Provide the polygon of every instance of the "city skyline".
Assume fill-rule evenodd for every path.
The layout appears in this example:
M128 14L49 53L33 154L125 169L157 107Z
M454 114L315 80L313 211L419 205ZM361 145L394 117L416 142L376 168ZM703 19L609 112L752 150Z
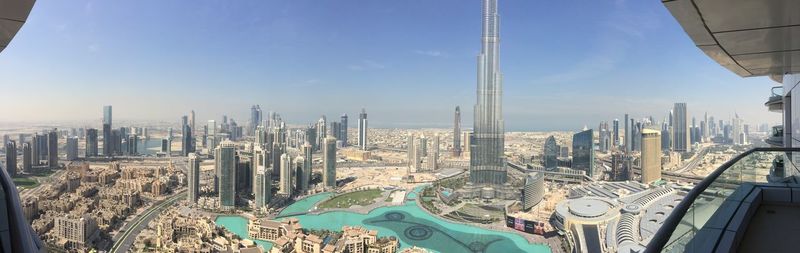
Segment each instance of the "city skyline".
M223 3L201 3L183 15L173 11L180 6L167 5L152 9L154 2L127 6L96 2L80 4L40 3L16 38L0 58L0 86L16 85L0 104L6 108L38 99L69 105L54 107L47 103L36 103L0 116L0 122L45 122L72 119L86 121L99 120L95 108L101 104L114 104L118 120L173 120L194 108L199 120L218 119L223 113L246 122L250 105L259 103L265 110L282 112L290 123L310 122L320 114L332 116L369 109L373 127L449 127L452 106L470 106L474 100L472 75L463 74L473 71L479 22L471 17L481 11L477 5L459 5L454 1L420 4L391 2L362 4L351 2L313 6L306 1L254 3L250 6L230 6ZM507 1L502 28L509 35L504 38L505 113L508 130L574 130L628 113L636 117L653 116L681 100L696 109L689 114L699 117L705 111L724 119L737 113L750 123L779 122L780 116L761 113L760 103L767 97L762 88L771 82L765 78L740 79L700 54L678 25L672 24L670 14L656 3L614 2L590 4L606 13L570 8L572 3L557 3L547 9L570 9L586 15L555 16L532 3ZM122 10L140 10L154 20L112 22ZM557 32L535 21L545 17L587 36ZM338 10L353 16L353 20L376 20L376 25L326 19ZM368 47L353 48L351 44L364 45L365 33L379 34ZM406 36L402 31L414 28L431 40ZM220 20L202 20L212 8L220 10ZM737 100L748 106L730 108L723 99ZM462 116L465 123L472 120L473 110L467 109ZM358 101L337 99L365 92ZM303 95L315 103L294 104ZM173 35L163 34L169 29L186 30ZM207 38L208 31L221 33L219 38ZM231 87L254 91L233 94ZM189 42L210 39L208 46ZM129 87L125 92L111 92L117 87ZM238 33L221 31L232 25ZM187 96L167 96L172 90ZM198 97L207 103L188 102ZM350 11L357 4L364 11ZM192 21L172 24L173 19ZM306 94L309 88L323 92ZM414 103L408 103L407 96L414 96ZM448 21L429 25L440 18ZM273 37L288 32L293 36ZM410 16L419 21L404 22ZM526 12L542 13L541 18ZM548 52L560 47L559 54ZM226 54L215 59L219 50ZM319 110L318 104L331 104ZM223 66L219 71L208 71Z
M745 1L727 6L691 0L538 3L518 0L464 0L350 1L282 0L222 2L202 0L189 4L148 0L116 3L87 0L39 3L34 0L0 0L0 89L6 91L0 103L7 113L0 116L0 177L5 205L1 217L9 221L4 247L17 253L47 250L119 252L184 251L344 253L511 252L553 252L764 251L791 251L795 246L778 238L795 230L783 214L799 211L790 193L800 177L792 152L800 152L797 130L800 74L789 60L799 48L785 32L794 25L782 11L800 8L800 2Z

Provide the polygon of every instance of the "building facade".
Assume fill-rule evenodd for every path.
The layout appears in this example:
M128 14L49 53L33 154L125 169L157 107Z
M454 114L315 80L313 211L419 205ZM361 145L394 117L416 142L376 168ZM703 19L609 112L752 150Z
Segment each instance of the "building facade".
M367 150L368 140L368 127L367 114L363 108L359 116L358 128L359 136L358 144L360 149L365 150Z
M659 131L648 129L643 129L641 135L642 143L640 163L641 171L641 183L648 184L661 179L662 164L661 163L661 136Z
M336 151L336 139L329 136L325 138L323 148L323 186L326 188L334 188L337 186L336 181L336 162L337 158Z
M573 150L572 169L578 170L585 171L587 176L591 177L595 176L594 162L593 133L593 129L589 129L584 131L577 133L573 135L573 139L572 146Z
M218 146L215 150L216 183L218 195L218 202L222 210L232 210L235 206L235 189L236 173L235 144L229 141L225 141Z
M499 65L499 22L497 0L483 0L482 15L482 45L478 60L477 101L474 114L474 134L471 142L469 180L473 184L501 185L507 183L507 171L504 154L504 126L502 106L502 76Z

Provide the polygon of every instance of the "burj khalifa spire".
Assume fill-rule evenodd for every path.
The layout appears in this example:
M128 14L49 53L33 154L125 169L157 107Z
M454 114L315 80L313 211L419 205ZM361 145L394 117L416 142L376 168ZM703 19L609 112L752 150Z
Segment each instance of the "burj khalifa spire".
M477 102L474 108L474 138L471 142L470 163L470 182L474 184L491 184L495 185L507 183L507 175L504 154L504 124L502 112L502 75L499 68L499 17L497 11L497 0L482 0L482 48L478 56L477 81Z

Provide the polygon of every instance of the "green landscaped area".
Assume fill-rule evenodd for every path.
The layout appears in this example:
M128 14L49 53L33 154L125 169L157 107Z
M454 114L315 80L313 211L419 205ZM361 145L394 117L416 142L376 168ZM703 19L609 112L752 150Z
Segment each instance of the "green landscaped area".
M280 212L278 216L282 216L307 212L312 208L319 202L323 200L328 198L333 193L327 192L306 197L296 201L296 202L285 208Z
M366 206L375 203L375 199L382 195L382 190L376 189L369 190L359 191L347 193L334 197L329 200L322 203L317 208L348 208L355 205Z
M39 185L39 184L35 179L27 177L16 177L11 179L13 180L13 181L16 186L25 189L33 188Z

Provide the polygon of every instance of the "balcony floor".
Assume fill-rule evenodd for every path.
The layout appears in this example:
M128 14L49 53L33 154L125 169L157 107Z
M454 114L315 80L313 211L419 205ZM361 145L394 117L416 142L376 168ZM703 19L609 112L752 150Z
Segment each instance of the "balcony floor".
M800 205L765 204L760 206L752 218L739 246L739 252L798 252L797 239L797 235L800 235Z

